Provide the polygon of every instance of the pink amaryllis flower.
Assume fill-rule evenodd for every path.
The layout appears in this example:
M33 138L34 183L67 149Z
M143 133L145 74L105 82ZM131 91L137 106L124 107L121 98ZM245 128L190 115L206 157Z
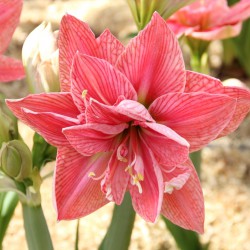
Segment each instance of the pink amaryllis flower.
M13 34L18 24L22 8L23 0L0 0L0 82L5 82L24 78L25 73L21 61L2 55L7 48L11 40Z
M219 80L194 72L186 71L178 41L159 14L155 13L150 23L125 47L106 30L97 40L88 25L67 14L62 21L59 36L60 70L62 88L64 92L30 95L20 100L7 100L7 104L17 117L37 131L50 143L58 147L55 175L54 195L59 220L64 219L75 219L89 214L111 201L121 204L126 191L130 192L134 210L147 221L154 222L160 213L179 226L199 232L203 232L204 214L204 204L202 192L198 177L189 158L189 153L200 149L216 138L234 131L250 109L250 94L248 90L223 86Z
M242 0L238 3L233 5L234 6L229 7L226 0L199 0L192 4L181 9L174 14L167 22L168 24L177 36L183 35L194 38L209 41L219 39L223 39L236 36L240 33L242 24L244 20L250 17L250 0Z

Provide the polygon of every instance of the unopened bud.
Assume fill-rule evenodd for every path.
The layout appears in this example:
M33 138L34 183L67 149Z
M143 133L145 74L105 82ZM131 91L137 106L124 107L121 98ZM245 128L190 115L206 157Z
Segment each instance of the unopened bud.
M0 94L0 149L3 142L7 142L16 138L18 133L17 132L17 120L15 116L13 115L6 105L4 96Z
M44 22L36 28L29 34L24 43L22 51L22 58L23 62L26 72L27 80L30 86L31 91L38 93L46 91L47 92L60 91L59 79L58 58L57 39L58 33L52 31L51 24Z
M11 134L13 130L13 127L11 125L11 119L0 110L0 148L3 142L7 142L11 140Z
M32 172L32 156L30 151L26 144L21 141L17 140L13 140L7 143L3 143L0 153L0 166L2 171L8 176L13 178L17 181L22 181L30 176Z

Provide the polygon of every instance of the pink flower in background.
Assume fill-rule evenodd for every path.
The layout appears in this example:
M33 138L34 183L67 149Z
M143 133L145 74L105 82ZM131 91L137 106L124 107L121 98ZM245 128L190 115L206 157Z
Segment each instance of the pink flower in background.
M69 15L65 16L62 21L59 36L60 70L62 90L66 92L31 95L19 100L8 100L7 104L17 117L37 131L50 143L58 147L58 152L56 165L54 194L59 219L74 219L90 214L110 201L120 204L126 191L130 192L134 209L147 221L154 222L160 213L179 226L199 232L203 232L204 214L204 202L199 180L192 164L188 157L189 153L200 149L216 138L228 134L237 128L250 109L250 92L245 89L223 86L220 81L214 78L185 70L183 58L177 40L167 26L165 20L155 13L150 23L125 47L106 30L97 40L86 24Z
M19 18L21 13L23 1L21 0L0 0L0 82L5 82L23 78L25 74L23 67L21 62L17 60L3 55L4 52L7 48L11 40L13 34L19 22Z
M250 0L242 0L238 3L230 7L228 5L226 0L200 0L192 4L181 9L174 14L167 22L168 24L177 36L185 35L191 37L198 39L211 41L209 40L223 39L236 36L240 33L242 24L244 20L250 17Z

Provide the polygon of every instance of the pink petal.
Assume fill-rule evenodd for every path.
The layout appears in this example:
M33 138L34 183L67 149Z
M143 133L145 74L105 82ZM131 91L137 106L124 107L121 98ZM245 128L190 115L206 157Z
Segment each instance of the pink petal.
M187 181L185 185L179 190L174 190L171 194L165 193L163 200L161 213L168 219L175 224L182 227L186 229L195 231L199 233L204 233L204 203L202 191L200 184L199 179L193 166L192 165L191 161L188 161L188 166L190 167L191 173L190 177Z
M73 118L68 117L53 113L45 112L34 112L30 110L26 109L22 109L23 115L25 117L25 121L29 126L43 137L49 143L57 147L60 146L68 146L69 144L68 140L67 140L62 132L62 129L66 127L70 127L75 125L78 124L78 120Z
M51 93L47 94L40 94L30 95L24 98L15 100L6 100L7 105L18 118L40 134L45 137L46 140L53 145L57 146L69 144L65 137L62 133L62 128L75 125L79 123L77 116L79 112L75 106L71 97L70 93Z
M232 24L244 21L245 20L250 17L250 1L248 0L242 0L230 7L229 11L223 15L222 16L220 21L219 22L220 25Z
M117 112L116 107L117 106L111 106L103 104L93 99L91 99L90 105L87 107L86 112L86 122L89 123L100 123L105 124L116 125L122 123L126 123L130 121L131 121L131 117L126 116Z
M25 74L23 66L21 61L8 57L7 57L0 55L0 82L6 82L15 80L19 80L23 78L24 78ZM1 41L0 43L1 45Z
M7 105L18 118L25 123L27 123L24 115L21 108L25 108L33 111L34 112L48 112L57 114L73 118L76 118L79 114L79 112L74 103L70 93L41 93L43 94L38 94L28 95L27 97L19 99L14 100L8 99L10 100L6 100Z
M63 147L58 149L56 165L54 185L54 194L58 216L58 220L65 220L76 219L87 215L93 212L109 202L101 191L100 184L100 180L94 180L88 176L89 174L94 172L98 176L104 172L107 166L110 154L101 154L90 157L84 157L77 152L73 148Z
M220 95L197 92L198 93L173 93L162 96L155 100L150 107L149 111L156 121L170 128L187 140L190 144L190 152L195 151L200 149L216 138L219 134L227 125L231 119L235 109L236 103L236 99L229 97L226 95Z
M123 100L116 106L110 106L100 103L93 99L88 107L86 111L86 118L87 122L96 123L102 121L103 124L119 124L124 122L126 123L132 121L149 121L153 122L154 120L153 119L145 107L141 104L135 101L131 100Z
M149 105L153 100L162 95L171 92L183 91L185 83L185 69L182 54L177 39L167 26L165 20L160 17L156 12L153 16L151 21L146 28L142 31L133 39L131 41L126 48L124 53L119 58L117 64L118 69L125 74L133 85L138 94L139 102Z
M95 124L87 124L66 128L62 131L70 143L77 151L83 155L88 156L92 155L99 152L105 152L113 150L117 145L119 141L118 134L122 133L124 129L125 129L129 126L125 123L117 125Z
M21 0L1 0L0 3L0 11L1 9L0 18L0 54L1 54L5 51L9 44L11 40L13 34L19 22L19 18L21 13L23 1ZM8 81L10 80L5 80Z
M187 160L189 153L189 145L187 141L176 133L176 132L164 125L155 123L150 123L141 123L142 128L141 129L141 136L142 140L146 143L148 148L152 151L155 157L159 164L163 164L167 170L169 169L169 165L172 169L172 166L185 162Z
M109 200L114 201L119 206L122 202L128 185L129 175L125 170L126 170L128 164L125 162L121 161L117 159L117 153L115 150L112 155L108 164L108 168L104 178L101 183L102 189L102 191L106 194L106 198Z
M222 82L218 79L210 76L198 73L191 71L186 71L186 79L185 92L189 93L194 92L202 92L215 93L219 94L221 89L222 88L223 88Z
M123 75L110 64L106 61L100 59L77 53L75 57L73 66L72 71L72 92L75 102L79 108L83 111L85 110L85 103L83 99L85 98L88 100L90 97L95 99L100 102L106 104L111 105L115 104L119 96L123 96L127 99L136 99L137 97L136 93L132 85L124 75ZM83 91L87 91L86 97L82 96Z
M70 83L71 85L70 77L70 73L73 59L77 51L81 52L88 55L96 56L97 45L94 34L91 30L87 24L68 14L62 18L60 27L58 44L59 50L59 63L60 73L61 91L70 91Z
M249 111L250 92L247 89L235 87L224 87L218 79L207 76L193 72L187 70L187 81L186 85L185 92L197 92L201 91L210 93L215 94L224 94L233 98L237 99L235 111L229 123L224 129L217 137L221 137L226 135L236 130Z
M190 36L197 39L209 41L214 40L219 40L237 36L240 32L241 31L242 23L235 23L237 24L232 23L232 25L228 25L220 27L221 26L215 27L214 26L211 30L199 31L195 31L188 34L188 36Z
M116 107L117 112L126 116L130 117L134 120L139 121L149 121L153 122L154 121L153 119L146 108L143 105L136 101L130 100L124 100L120 102Z
M97 51L98 57L105 60L109 62L110 64L115 65L116 62L121 53L123 52L125 48L119 40L114 37L108 29L107 29L96 39L98 46Z
M140 164L140 168L144 168L144 180L140 181L140 184L142 189L142 193L140 193L138 187L135 185L130 184L129 188L132 200L132 203L135 210L144 220L151 222L155 222L160 212L161 207L162 203L163 193L163 181L161 172L158 163L155 159L150 149L142 142L141 142L139 146L139 150L136 155L136 161L135 165Z
M224 87L222 90L224 95L225 94L237 100L236 107L234 114L229 123L220 134L218 137L221 137L229 134L236 130L239 126L240 124L249 112L250 110L250 91L246 89L234 87Z
M189 167L185 166L185 164L181 165L179 165L170 171L164 172L164 169L163 172L164 186L165 184L164 191L165 193L172 194L174 190L180 190L186 183L190 177L191 172L192 172Z
M191 33L195 30L196 27L190 27L183 25L180 23L174 20L169 19L168 21L167 19L167 24L168 26L179 39L183 34L187 35Z

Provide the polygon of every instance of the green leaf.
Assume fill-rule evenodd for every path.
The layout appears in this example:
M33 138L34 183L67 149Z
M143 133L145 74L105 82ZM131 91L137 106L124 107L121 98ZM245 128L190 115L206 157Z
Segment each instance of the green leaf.
M23 212L24 225L26 238L29 250L53 250L53 247L52 242L48 228L43 212L41 205L35 206L29 206L25 204L22 204Z
M32 157L33 163L33 167L37 167L40 170L47 162L54 161L56 158L57 149L51 145L46 142L43 137L36 133L35 132L33 139Z
M116 205L115 206L111 223L105 236L99 248L99 250L127 250L129 246L132 232L135 218L135 212L132 205L130 194L127 192L121 205L120 206Z
M184 250L204 250L208 249L208 245L204 245L204 247L200 242L198 234L192 231L186 230L172 223L164 217L162 215L162 218L164 221L168 229L171 233L175 240L179 249Z
M0 249L2 249L2 245L4 237L10 221L12 217L16 207L18 203L18 197L16 193L12 192L3 192L1 193L0 194Z

